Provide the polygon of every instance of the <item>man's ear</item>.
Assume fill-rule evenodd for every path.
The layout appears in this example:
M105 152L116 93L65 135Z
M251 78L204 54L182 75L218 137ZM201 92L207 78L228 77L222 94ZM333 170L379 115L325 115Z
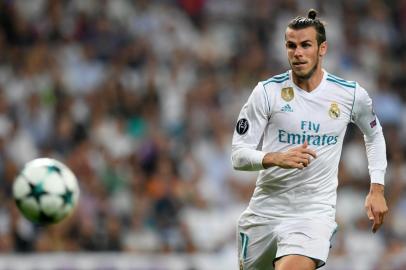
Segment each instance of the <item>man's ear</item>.
M320 57L324 57L324 56L327 52L328 46L327 41L322 42L319 46L319 55Z

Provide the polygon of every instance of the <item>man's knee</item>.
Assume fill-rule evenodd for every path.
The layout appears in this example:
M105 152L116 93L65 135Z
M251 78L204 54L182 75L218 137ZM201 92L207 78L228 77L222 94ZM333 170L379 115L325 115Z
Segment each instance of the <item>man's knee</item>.
M278 259L275 263L275 270L315 270L316 268L316 261L308 257L300 255L288 255Z

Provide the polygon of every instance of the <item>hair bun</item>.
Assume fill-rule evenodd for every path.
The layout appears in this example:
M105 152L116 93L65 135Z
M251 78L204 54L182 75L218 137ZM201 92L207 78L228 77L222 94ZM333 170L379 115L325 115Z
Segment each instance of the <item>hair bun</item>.
M308 13L308 18L313 20L315 19L317 15L317 11L313 9L310 9Z

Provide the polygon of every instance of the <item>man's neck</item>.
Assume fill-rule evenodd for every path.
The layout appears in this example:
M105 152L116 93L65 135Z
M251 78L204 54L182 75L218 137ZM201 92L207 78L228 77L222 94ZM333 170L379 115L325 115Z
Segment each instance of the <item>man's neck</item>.
M294 83L302 89L308 92L310 92L317 88L321 82L322 81L324 72L323 71L321 68L318 68L312 75L309 79L304 79L297 77L292 71L292 78Z

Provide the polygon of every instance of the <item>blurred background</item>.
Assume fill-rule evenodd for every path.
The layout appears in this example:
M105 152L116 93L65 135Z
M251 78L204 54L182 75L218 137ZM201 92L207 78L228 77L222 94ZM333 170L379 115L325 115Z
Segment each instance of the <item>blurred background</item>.
M346 79L359 81L374 100L374 108L384 127L389 161L385 189L390 211L381 230L373 236L363 205L370 185L363 139L357 127L349 126L340 166L337 217L339 230L325 270L406 270L406 170L404 137L406 132L406 1L351 0L333 1L265 0L29 0L0 0L0 269L174 269L178 270L237 269L236 221L246 206L255 185L256 173L233 172L230 161L231 138L239 111L257 82L286 71L288 67L284 47L284 32L289 21L297 15L306 15L309 8L316 8L327 25L328 54L324 64L326 70ZM25 162L44 155L66 162L79 178L81 192L80 203L74 215L60 224L48 227L34 226L18 213L11 195L11 186L14 178Z

